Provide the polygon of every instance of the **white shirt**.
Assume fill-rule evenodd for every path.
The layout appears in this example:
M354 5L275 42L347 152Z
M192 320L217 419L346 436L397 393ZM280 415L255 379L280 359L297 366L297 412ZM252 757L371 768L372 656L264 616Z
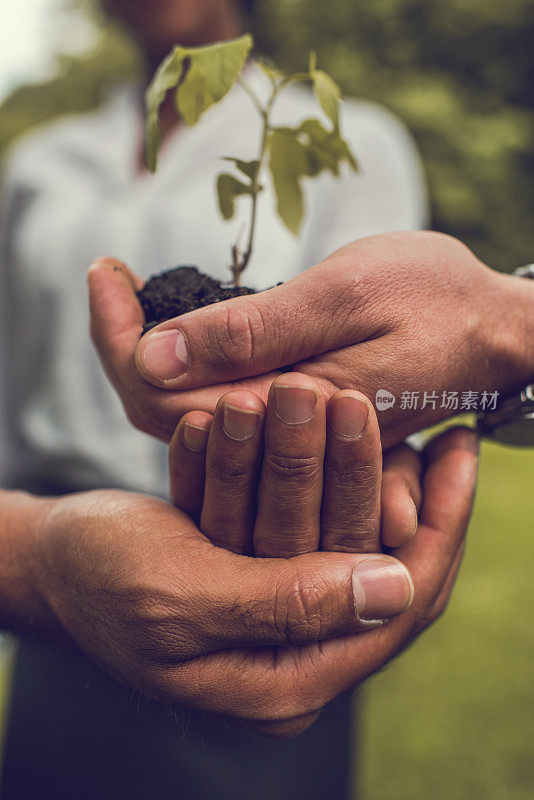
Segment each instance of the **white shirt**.
M176 264L194 264L218 279L229 280L230 247L247 219L246 199L239 200L235 221L224 223L218 211L214 186L216 173L229 165L219 159L227 155L247 159L256 157L260 132L260 118L243 90L236 86L227 98L209 111L194 129L179 128L164 145L157 174L139 174L136 169L142 123L139 93L131 88L115 93L107 104L92 114L63 118L20 140L10 158L5 175L0 221L1 295L4 319L2 381L5 390L2 458L4 485L32 486L35 482L49 482L67 490L109 485L166 495L166 446L131 428L113 388L109 385L89 340L85 272L98 254L115 255L144 277ZM278 220L270 182L261 196L255 253L243 281L258 290L290 278L348 242L365 235L425 227L427 204L420 164L414 145L402 125L387 111L370 103L350 101L343 106L342 130L361 166L358 176L347 171L339 181L328 174L305 184L307 217L299 239L291 235ZM295 124L320 112L310 92L293 86L280 96L274 113L276 124ZM263 96L268 88L265 77L253 66L247 76L256 92Z

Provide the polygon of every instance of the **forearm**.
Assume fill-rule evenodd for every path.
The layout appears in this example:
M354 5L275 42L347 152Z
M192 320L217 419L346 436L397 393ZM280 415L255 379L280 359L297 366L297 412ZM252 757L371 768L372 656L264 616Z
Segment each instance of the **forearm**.
M0 490L0 628L17 633L42 635L48 637L54 636L52 618L39 590L41 574L40 563L40 534L44 520L49 510L56 500L36 497L24 492Z
M505 394L519 390L534 381L534 281L512 276L494 273L494 293L495 297L494 314L490 313L493 304L489 304L487 324L490 356L493 360L495 380L495 386L490 388L497 388Z

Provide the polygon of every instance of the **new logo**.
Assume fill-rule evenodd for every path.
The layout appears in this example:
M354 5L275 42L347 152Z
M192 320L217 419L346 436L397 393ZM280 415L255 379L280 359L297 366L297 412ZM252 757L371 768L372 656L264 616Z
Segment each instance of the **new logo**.
M396 399L393 394L386 390L378 390L376 394L375 402L376 408L380 411L385 411L391 408L395 405Z

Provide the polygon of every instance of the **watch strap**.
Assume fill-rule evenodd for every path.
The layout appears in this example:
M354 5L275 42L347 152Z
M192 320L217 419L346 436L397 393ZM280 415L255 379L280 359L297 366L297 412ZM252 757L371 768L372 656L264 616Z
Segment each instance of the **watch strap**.
M528 264L524 266L517 268L513 273L515 276L534 280L534 263L532 264Z

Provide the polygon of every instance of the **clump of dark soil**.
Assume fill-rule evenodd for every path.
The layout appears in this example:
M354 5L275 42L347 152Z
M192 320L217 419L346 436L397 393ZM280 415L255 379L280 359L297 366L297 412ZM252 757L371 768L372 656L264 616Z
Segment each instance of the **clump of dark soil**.
M196 267L186 266L180 266L151 277L137 294L145 315L143 334L156 325L164 321L208 305L236 297L255 293L255 290L245 287L230 287L200 272Z

